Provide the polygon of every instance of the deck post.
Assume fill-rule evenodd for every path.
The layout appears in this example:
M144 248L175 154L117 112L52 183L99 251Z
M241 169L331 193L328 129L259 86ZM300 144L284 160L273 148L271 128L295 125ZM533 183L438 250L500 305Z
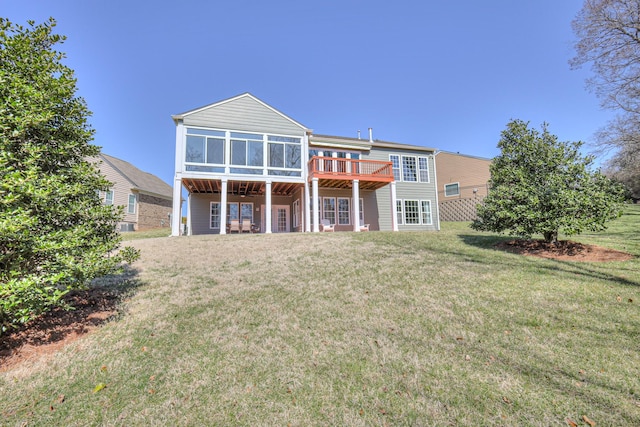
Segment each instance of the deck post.
M228 182L227 179L221 179L221 196L220 215L221 219L220 220L220 234L226 234L227 210L227 186Z
M392 218L392 230L395 231L399 231L399 229L397 221L397 210L396 203L397 199L396 194L396 182L394 181L390 183L391 208L392 212L391 220Z
M353 219L353 231L360 232L360 220L359 215L360 211L359 200L359 180L353 180L352 196L353 198L353 211L352 215Z
M191 215L192 213L191 210L192 194L193 193L189 192L187 198L187 207L186 228L186 235L191 236L192 234L192 226Z
M311 199L309 193L309 183L306 179L304 186L303 202L304 210L304 232L311 232L311 217L310 219L311 212L310 207L310 203L309 203Z
M180 236L181 214L182 185L182 181L180 177L176 177L174 180L173 193L172 209L171 226L171 236Z
M271 216L272 212L272 185L271 181L267 181L265 187L266 204L265 219L266 224L265 225L265 233L268 234L272 233L272 220Z
M313 232L319 232L319 207L318 182L318 178L312 178L312 195L313 199L312 203L313 213Z

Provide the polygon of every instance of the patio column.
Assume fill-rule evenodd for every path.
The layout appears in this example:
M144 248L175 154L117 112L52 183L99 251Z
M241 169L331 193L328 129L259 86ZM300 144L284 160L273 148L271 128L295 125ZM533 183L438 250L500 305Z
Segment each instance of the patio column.
M304 189L303 200L305 224L304 228L305 232L311 232L311 217L310 219L311 212L310 207L310 203L311 198L309 196L309 184L307 179L304 185Z
M272 185L271 181L267 181L265 189L266 202L265 223L266 221L265 228L265 233L272 233L272 221L271 217L272 209L272 203L271 199L272 195L271 193L272 189Z
M354 180L353 183L352 194L353 192L353 215L352 213L353 221L353 231L358 232L360 231L360 221L359 212L360 208L359 197L359 180Z
M221 194L220 217L221 215L220 224L220 234L226 234L227 207L227 185L228 183L227 179L221 179Z
M319 205L318 198L319 200L318 189L318 178L312 178L312 193L313 199L312 203L313 211L313 232L319 232Z
M180 236L181 212L181 199L182 187L181 178L175 178L174 182L173 191L172 209L171 226L171 236Z
M192 193L189 193L187 197L187 207L186 230L186 234L190 236L192 234L191 223L192 225L191 216L191 209Z
M399 231L397 220L396 203L397 198L396 197L396 183L395 181L390 183L391 208L392 212L391 218L392 220L392 230L395 231Z

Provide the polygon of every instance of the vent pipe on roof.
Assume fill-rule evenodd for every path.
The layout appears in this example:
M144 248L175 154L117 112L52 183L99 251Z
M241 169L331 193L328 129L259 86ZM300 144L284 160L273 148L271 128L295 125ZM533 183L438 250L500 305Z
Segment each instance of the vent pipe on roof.
M369 132L369 142L373 142L372 132L372 128L370 127L368 128Z
M360 141L361 137L361 131L359 130L357 132L358 138Z

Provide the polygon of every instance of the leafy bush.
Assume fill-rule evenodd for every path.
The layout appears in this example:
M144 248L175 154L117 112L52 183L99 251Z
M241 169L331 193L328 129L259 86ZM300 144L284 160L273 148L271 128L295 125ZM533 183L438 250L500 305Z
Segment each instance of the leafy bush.
M52 19L39 26L30 21L27 29L0 18L0 333L13 326L25 322L55 305L64 305L62 298L70 290L84 287L95 277L118 271L124 263L133 261L139 255L132 249L118 251L121 242L115 226L123 214L122 209L102 205L98 192L111 186L92 161L101 149L91 143L93 131L86 121L90 113L83 99L75 96L76 82L71 69L62 64L63 54L54 50L53 46L65 38L51 33L56 22Z
M478 209L478 219L472 223L472 229L499 232L507 231L512 235L529 238L534 234L542 234L546 242L556 242L560 231L569 236L586 231L599 231L606 228L606 222L621 216L624 191L622 186L613 182L598 171L591 170L594 158L580 155L581 142L561 142L543 125L541 133L528 127L528 123L515 119L507 125L498 144L501 154L495 158L491 166L491 190Z

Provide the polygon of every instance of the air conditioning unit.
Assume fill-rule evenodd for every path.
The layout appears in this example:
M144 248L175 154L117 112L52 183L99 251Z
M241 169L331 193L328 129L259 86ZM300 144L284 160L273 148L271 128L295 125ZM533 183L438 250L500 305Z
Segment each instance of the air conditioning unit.
M132 223L121 223L120 226L120 231L123 232L131 232L135 231L134 224Z

